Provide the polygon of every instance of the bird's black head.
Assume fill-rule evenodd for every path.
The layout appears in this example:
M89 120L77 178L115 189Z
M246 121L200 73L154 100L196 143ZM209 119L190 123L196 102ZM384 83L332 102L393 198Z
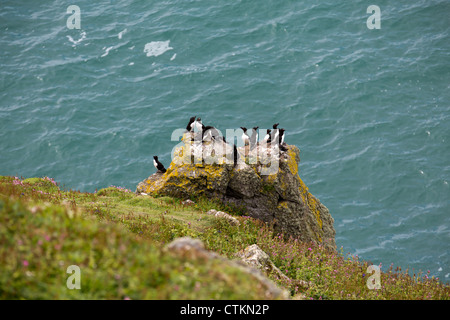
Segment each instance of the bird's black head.
M271 129L267 129L267 134L270 134L271 133Z
M247 130L248 129L244 127L240 127L245 133Z
M253 127L253 130L255 131L260 127Z
M280 123L276 123L273 125L273 129L277 129L277 128L279 124Z
M158 160L158 156L154 156L152 157L156 160Z
M201 118L199 117L198 116L197 121L201 121Z
M285 129L283 128L280 129L280 134L283 134L285 131Z
M196 117L197 116L194 116L190 118L190 122L194 122Z

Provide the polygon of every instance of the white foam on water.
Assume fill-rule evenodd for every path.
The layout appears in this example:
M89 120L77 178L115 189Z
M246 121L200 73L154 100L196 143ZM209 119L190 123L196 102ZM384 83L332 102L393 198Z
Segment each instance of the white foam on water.
M109 47L107 48L106 48L105 52L102 56L101 54L101 57L107 56L109 53L109 51L114 47ZM105 49L105 48L106 47L102 48Z
M80 35L81 36L80 39L76 40L75 40L69 35L67 35L68 40L73 43L73 47L78 44L82 42L86 37L86 32L82 31Z
M166 40L168 41L153 41L149 43L146 44L144 48L144 52L146 53L147 57L154 56L158 56L164 53L169 50L172 50L173 48L169 46L170 40Z
M176 57L176 52L170 59L170 61L173 61Z
M119 31L118 38L121 39L122 39L123 33L124 35L127 31L126 27L125 29L120 32Z

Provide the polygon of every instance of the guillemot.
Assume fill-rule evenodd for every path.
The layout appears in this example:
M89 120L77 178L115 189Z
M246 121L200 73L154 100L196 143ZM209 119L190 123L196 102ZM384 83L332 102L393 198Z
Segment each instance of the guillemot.
M264 142L268 144L272 143L271 142L271 129L267 129L267 132L264 138Z
M273 128L271 136L271 141L275 141L273 142L277 143L279 139L279 129L277 128L279 124L280 123L275 123L274 125L273 123Z
M258 140L258 131L257 131L259 127L253 127L252 130L252 135L250 139L250 148L252 151L257 144Z
M202 123L201 119L199 116L195 122L194 122L193 126L195 131L200 132L202 132L204 127L205 127Z
M165 167L164 166L160 161L159 163L158 156L154 156L153 158L154 158L153 162L155 167L158 171L159 172L165 173L166 171Z
M247 128L243 127L240 127L243 131L242 139L244 143L244 145L248 145L250 140L248 135L247 132Z

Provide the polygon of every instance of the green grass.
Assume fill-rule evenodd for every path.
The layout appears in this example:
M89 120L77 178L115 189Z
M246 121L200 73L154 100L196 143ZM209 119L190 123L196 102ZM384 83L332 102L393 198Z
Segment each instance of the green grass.
M450 287L437 280L424 274L391 269L381 273L381 290L370 290L366 287L368 262L340 252L328 251L322 246L306 243L274 233L272 226L246 216L243 208L233 208L205 199L194 199L195 205L184 205L181 199L137 195L129 190L113 186L91 193L60 189L52 179L42 178L21 179L13 177L0 177L0 263L2 267L0 278L0 298L9 299L264 299L264 290L245 274L216 260L187 259L166 253L163 246L178 237L188 236L202 240L206 248L234 260L236 252L257 243L271 258L274 263L290 280L270 278L280 286L286 288L294 297L300 294L309 299L450 299ZM81 290L69 290L66 286L67 275L66 270L69 265L77 265L82 269ZM225 221L206 214L212 208L234 214L241 226L232 226Z

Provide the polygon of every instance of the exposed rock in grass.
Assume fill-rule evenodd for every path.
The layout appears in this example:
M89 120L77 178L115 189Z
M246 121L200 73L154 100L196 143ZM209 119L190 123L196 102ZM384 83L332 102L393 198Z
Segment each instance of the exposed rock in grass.
M222 218L226 219L231 225L239 226L240 224L240 223L237 219L230 215L222 211L217 211L214 209L212 209L208 211L207 214L214 215L215 217Z
M288 277L280 270L275 265L271 260L268 254L263 251L258 245L254 244L234 254L239 258L245 263L250 266L252 266L264 272L267 276L271 276L280 279L284 283L302 287L305 288L309 287L309 283L305 281L297 280L292 280Z
M242 260L242 261L249 265L257 268L263 271L267 274L274 274L278 277L285 280L289 280L289 278L280 271L273 263L268 255L264 251L260 249L258 245L254 244L235 254Z
M165 247L165 251L175 254L183 258L192 259L204 259L208 260L213 259L220 260L225 265L236 268L248 274L255 282L255 286L264 291L265 298L270 299L289 299L289 293L284 289L282 289L277 286L256 268L252 268L250 265L227 259L214 252L206 250L203 244L200 240L187 237L183 237L174 240Z

